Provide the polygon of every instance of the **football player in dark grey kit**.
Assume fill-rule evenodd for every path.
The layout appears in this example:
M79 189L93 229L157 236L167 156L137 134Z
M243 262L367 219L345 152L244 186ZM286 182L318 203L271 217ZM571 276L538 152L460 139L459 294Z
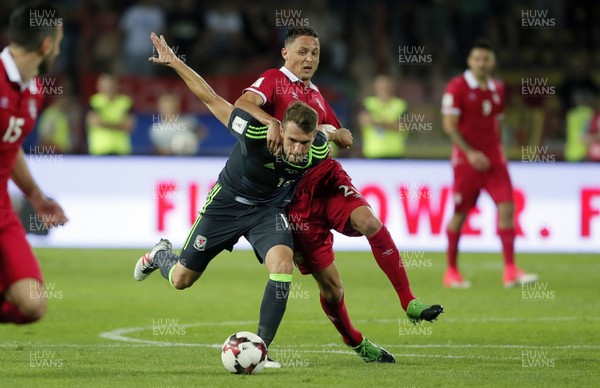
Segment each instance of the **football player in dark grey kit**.
M268 151L266 139L267 127L244 110L234 107L220 96L196 73L176 57L163 38L152 34L151 38L160 56L149 60L174 68L190 89L230 131L238 140L205 203L184 244L180 258L171 251L171 243L163 238L153 249L138 260L134 272L135 280L143 280L156 269L177 289L189 288L201 276L210 261L224 249L231 250L240 237L244 236L252 245L259 261L265 264L270 275L265 291L260 311L258 334L268 346L272 342L285 311L293 270L293 247L291 231L285 216L285 207L291 200L296 183L310 167L314 167L328 156L330 140L341 146L350 145L352 138L349 131L322 131L317 128L318 116L314 110L300 101L291 104L286 111L282 125L283 147L281 155L275 156ZM280 366L271 361L268 366L275 367Z

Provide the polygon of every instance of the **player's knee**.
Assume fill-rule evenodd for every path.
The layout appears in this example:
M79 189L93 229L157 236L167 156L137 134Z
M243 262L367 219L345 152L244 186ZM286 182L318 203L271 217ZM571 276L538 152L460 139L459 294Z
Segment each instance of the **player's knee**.
M319 280L319 284L322 295L324 299L331 303L335 303L339 302L342 298L344 294L343 286L341 280L338 276L328 276L330 277L323 278Z
M498 208L499 216L502 217L512 219L512 218L514 214L514 204L512 203L504 203L498 206Z
M37 321L41 319L45 315L47 308L47 300L43 297L38 298L30 298L17 304L17 307L24 317L25 319L23 323L29 323Z
M269 251L266 258L266 266L270 274L292 274L294 266L293 267L292 250L286 247L287 249L279 252L275 252Z
M183 290L192 286L194 282L194 280L192 279L188 279L184 277L173 277L171 280L173 287L179 290Z
M510 227L513 223L514 211L514 204L511 202L506 202L498 205L498 210L499 226L502 228Z
M354 229L366 236L371 236L379 231L383 225L379 219L375 215L370 212L363 212L354 220L352 222Z
M293 272L293 265L291 260L281 260L274 264L275 265L270 266L269 271L272 274L292 274Z
M324 287L322 290L324 299L325 299L330 303L338 303L342 298L344 294L344 291L342 285L331 284L327 287Z

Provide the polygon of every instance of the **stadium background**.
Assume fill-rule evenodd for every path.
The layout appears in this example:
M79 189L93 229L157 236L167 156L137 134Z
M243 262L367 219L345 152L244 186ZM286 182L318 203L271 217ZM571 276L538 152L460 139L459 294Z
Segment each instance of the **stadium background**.
M410 1L222 1L218 2L170 1L61 0L54 2L62 8L65 34L61 53L52 75L62 88L47 99L49 105L56 98L71 98L73 153L83 154L87 152L83 114L88 108L89 96L96 91L96 76L102 72L118 73L121 91L133 97L137 122L133 137L133 153L146 155L154 152L148 133L158 96L166 91L173 91L183 98L184 113L196 114L209 131L199 150L199 155L226 155L233 140L195 99L171 70L153 66L149 75L140 76L142 68L128 74L128 58L124 44L127 34L120 28L124 14L141 4L154 5L164 21L164 33L170 45L185 58L186 63L208 79L225 98L232 101L267 68L282 66L280 50L287 25L311 23L321 35L321 63L314 79L344 124L352 130L357 140L353 150L339 156L360 157L361 153L357 116L362 98L371 92L372 78L379 73L388 73L395 77L396 94L408 102L410 114L420 114L430 130L409 132L406 156L410 158L446 158L449 154L449 142L441 129L440 100L446 81L464 70L469 45L476 37L487 36L497 48L498 68L496 75L505 82L507 89L506 120L504 142L510 159L521 159L523 146L548 146L545 152L562 161L566 136L566 114L573 105L573 80L585 75L596 81L600 56L593 49L600 41L600 26L592 21L600 6L592 1ZM529 77L547 82L548 90L532 95L522 93L521 82ZM0 26L6 26L10 11L20 2L9 0L0 5ZM399 52L416 53L426 56L419 60L400 60ZM143 39L137 46L152 56L151 40ZM524 18L538 22L537 27L524 26ZM0 35L0 43L5 44L7 40L5 28ZM33 135L24 148L37 143ZM546 14L523 14L529 10Z

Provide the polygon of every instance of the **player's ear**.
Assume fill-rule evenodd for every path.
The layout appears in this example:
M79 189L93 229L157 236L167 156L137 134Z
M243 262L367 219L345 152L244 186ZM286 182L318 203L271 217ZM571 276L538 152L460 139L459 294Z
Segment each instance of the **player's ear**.
M53 47L53 43L54 43L52 38L48 36L46 36L42 41L42 42L39 48L40 53L42 56L46 56L52 51Z
M287 50L284 46L281 50L281 54L285 61L286 60L287 62L287 58L288 52Z

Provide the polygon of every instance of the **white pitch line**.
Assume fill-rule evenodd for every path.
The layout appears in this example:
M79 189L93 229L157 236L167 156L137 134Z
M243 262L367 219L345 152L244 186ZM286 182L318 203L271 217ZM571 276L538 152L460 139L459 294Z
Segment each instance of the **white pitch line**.
M128 334L141 331L149 330L153 330L154 326L146 326L142 327L121 328L106 332L100 333L99 336L106 339L117 341L130 342L142 344L147 344L157 346L192 346L215 347L220 347L223 345L205 344L185 344L169 342L146 340L127 337L123 334ZM178 324L177 328L183 328L205 326L213 326L224 325L241 326L255 324L255 321L228 321L224 322L204 322L189 324Z
M480 355L441 355L437 354L433 355L409 353L397 354L396 352L395 357L416 358L430 358L453 359L471 359L494 360L521 360L523 357L509 357L507 356L495 357ZM89 344L85 345L81 344L50 344L46 345L40 344L29 344L25 346L38 346L41 348L59 348L63 347L72 348L109 348L128 347L132 348L137 347L156 347L155 345L149 344L139 344L130 343L126 344ZM354 355L354 352L345 350L335 350L301 350L302 353L321 354L333 354ZM9 344L0 344L0 348L12 348L21 347L25 345ZM200 347L206 345L206 347L215 347L219 348L222 346L216 344L212 345L204 344L192 344L195 346ZM283 366L286 367L286 362L283 360ZM285 351L289 349L282 349L278 351ZM172 343L172 345L181 345ZM313 345L316 347L322 345Z
M486 317L484 318L444 318L442 322L453 323L458 323L462 322L475 323L502 322L510 323L523 322L549 322L574 321L579 319L600 320L600 317L589 317L585 318L573 317L537 317L533 318L521 317ZM147 344L151 344L157 346L172 346L172 342L166 342L131 338L125 335L136 332L148 330L152 330L154 326L147 326L143 327L121 328L106 332L100 333L100 337L111 340ZM255 325L256 321L226 321L224 322L204 322L189 324L177 324L177 327L185 328L203 326L213 327L216 326L239 326ZM356 320L355 323L362 324L374 323L378 324L397 323L403 319L397 319ZM328 324L327 320L312 320L308 321L297 321L294 323L311 324ZM187 345L178 345L182 347Z
M102 344L52 344L30 343L23 344L13 343L0 343L0 348L23 348L27 347L52 348L103 348L136 347L192 347L219 348L223 345L217 344L185 343L171 342L156 342L148 341L145 343L140 343L125 341L120 341L126 343ZM467 348L482 349L486 348L491 349L547 349L552 350L585 349L600 349L600 345L527 345L505 344L458 344L454 345L450 344L431 344L421 345L399 344L382 344L387 348L411 348L420 349L435 348L456 349ZM293 345L292 347L279 349L278 351L295 350L298 348L320 348L343 347L343 345L337 343L335 344L305 344ZM300 352L323 353L355 354L354 352L343 350L329 349L331 350L296 350Z
M552 349L556 350L563 349L599 349L600 345L559 345L555 346L535 345L489 344L437 344L415 345L405 345L390 344L382 346L393 348L439 348L456 349L460 348L499 349ZM147 326L145 327L121 328L112 331L100 333L100 337L111 340L124 342L157 346L186 347L201 347L218 348L222 345L216 344L198 344L158 341L139 339L126 336L128 334L148 330L152 330L154 326ZM254 321L227 321L225 322L205 322L190 324L185 324L177 325L177 327L185 328L203 326L224 326L228 325L243 326L255 323ZM528 318L508 317L488 317L477 319L469 320L469 322L496 322L500 321L513 322L519 322ZM577 317L539 317L532 320L553 322L551 321L571 321L577 319ZM298 346L301 347L326 347L337 346L337 344L305 345ZM374 320L365 322L378 323L395 323L399 320ZM318 321L304 321L295 323L326 323L322 320Z
M0 348L16 348L22 346L57 347L106 347L106 348L123 346L136 347L193 347L220 348L221 344L208 344L159 341L132 338L126 335L142 331L153 330L153 326L143 326L139 327L121 328L98 334L102 338L125 344L90 344L86 345L72 344L32 344L22 345L14 343L0 343ZM551 349L555 350L568 349L600 349L600 345L558 345L554 346L538 345L494 344L440 344L408 345L388 344L382 346L392 348L436 348L457 349L461 348L488 349ZM477 323L500 322L557 322L567 322L577 320L600 320L600 317L537 317L533 318L521 317L486 317L484 318L444 318L442 322L453 323L464 322ZM177 327L185 328L194 327L234 326L239 327L256 324L256 321L225 321L223 322L203 322L188 324L178 324ZM377 319L373 320L358 320L354 322L364 324L373 323L380 324L397 323L402 319ZM342 345L335 343L327 344L305 344L297 345L293 347L311 347L316 348L321 347L336 347ZM294 323L311 324L327 324L327 320L313 320L309 321L297 321ZM319 351L312 352L346 352L333 350ZM345 351L349 354L353 353Z

